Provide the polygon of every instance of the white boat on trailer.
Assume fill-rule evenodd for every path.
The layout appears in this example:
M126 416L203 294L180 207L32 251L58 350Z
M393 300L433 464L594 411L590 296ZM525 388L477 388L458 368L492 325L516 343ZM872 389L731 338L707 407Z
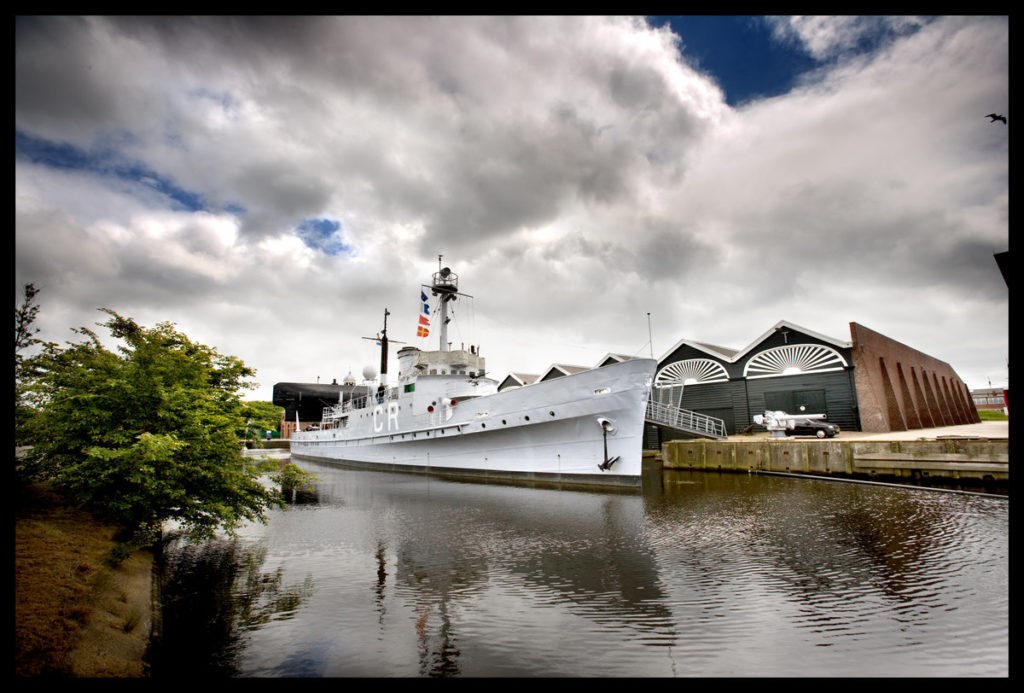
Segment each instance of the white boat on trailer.
M630 359L545 381L499 391L498 382L486 376L485 360L476 348L451 350L447 342L448 305L458 294L458 277L446 267L434 274L430 292L440 300L440 345L436 352L406 346L398 351L399 378L396 386L387 385L387 310L381 338L380 388L376 394L326 407L318 430L298 432L291 437L291 455L351 466L397 471L565 484L640 486L644 419L657 362L650 358Z

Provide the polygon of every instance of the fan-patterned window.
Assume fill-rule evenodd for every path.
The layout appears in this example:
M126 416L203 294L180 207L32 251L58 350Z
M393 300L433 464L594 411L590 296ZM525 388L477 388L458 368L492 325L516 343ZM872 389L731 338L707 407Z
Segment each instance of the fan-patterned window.
M811 372L823 372L840 370L848 365L845 359L835 350L825 346L816 344L794 344L768 349L757 354L748 361L743 374L748 378L757 378L793 375Z
M724 367L719 363L709 359L702 358L674 362L663 368L657 375L655 381L655 386L660 388L729 381L728 375Z

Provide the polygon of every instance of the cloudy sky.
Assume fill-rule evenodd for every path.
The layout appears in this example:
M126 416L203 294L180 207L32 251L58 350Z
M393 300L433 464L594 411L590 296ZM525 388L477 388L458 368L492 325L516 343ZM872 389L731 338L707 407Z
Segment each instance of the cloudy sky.
M992 255L1008 249L1008 126L984 116L1008 113L1008 21L1006 17L900 18L525 17L47 18L16 19L15 304L28 281L39 287L41 337L58 342L77 339L70 328L100 323L104 306L147 325L170 320L187 335L256 367L261 387L245 398L269 400L275 381L330 382L376 362L372 341L388 308L391 339L436 349L436 335L416 337L420 287L443 262L459 275L462 293L448 337L455 345L479 345L492 375L544 371L552 362L592 365L608 352L662 356L682 338L741 349L782 319L844 341L853 321L949 363L971 388L1008 385L1008 291Z

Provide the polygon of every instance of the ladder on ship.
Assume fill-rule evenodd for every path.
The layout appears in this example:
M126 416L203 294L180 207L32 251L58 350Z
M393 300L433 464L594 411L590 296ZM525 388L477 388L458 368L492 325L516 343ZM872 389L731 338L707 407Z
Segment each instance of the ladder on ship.
M677 429L681 431L703 437L721 440L727 438L724 420L718 418L677 407L673 405L658 402L652 397L648 401L645 420L652 423Z

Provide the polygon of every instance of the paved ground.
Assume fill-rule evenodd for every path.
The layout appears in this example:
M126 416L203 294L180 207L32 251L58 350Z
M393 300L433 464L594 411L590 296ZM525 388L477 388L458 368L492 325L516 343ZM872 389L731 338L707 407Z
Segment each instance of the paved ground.
M942 437L964 437L998 439L1009 439L1009 421L988 421L976 424L960 425L879 433L854 431L842 431L835 440L865 440L894 441L917 440L921 439L932 440ZM733 440L744 438L771 438L767 431L746 436L729 436ZM799 439L805 439L810 437L799 437Z
M854 440L901 440L936 439L942 437L970 437L996 439L1009 438L1009 421L987 421L982 423L900 431L880 433L860 432L853 431L849 432L843 431L839 434L839 438Z

